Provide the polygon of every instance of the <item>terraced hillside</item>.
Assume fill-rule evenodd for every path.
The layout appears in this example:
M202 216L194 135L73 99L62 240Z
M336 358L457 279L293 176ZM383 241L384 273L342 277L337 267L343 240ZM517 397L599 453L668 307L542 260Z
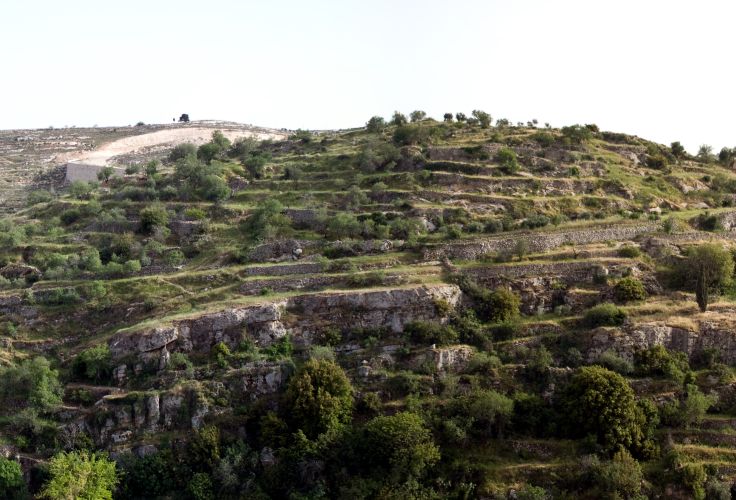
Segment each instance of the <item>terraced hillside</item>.
M284 140L231 139L219 132L203 145L178 145L165 157L120 157L126 173L93 183L76 182L60 193L33 192L25 206L2 220L0 319L3 402L0 423L4 454L21 462L33 492L44 484L43 464L63 451L103 450L116 462L120 477L116 498L572 498L632 497L726 498L736 478L736 409L733 257L736 175L727 162L586 125L556 129L430 120L406 123L400 117L389 125L374 117L365 128L341 132L297 132ZM23 150L5 164L25 162Z
M22 206L30 190L41 187L48 189L60 188L64 183L66 165L70 162L100 166L111 165L126 165L163 157L171 147L182 142L191 142L198 145L206 142L213 131L219 129L232 140L249 135L261 138L286 137L281 132L226 122L197 121L184 124L164 125L144 125L121 127L108 127L23 130L0 130L0 213L6 214Z

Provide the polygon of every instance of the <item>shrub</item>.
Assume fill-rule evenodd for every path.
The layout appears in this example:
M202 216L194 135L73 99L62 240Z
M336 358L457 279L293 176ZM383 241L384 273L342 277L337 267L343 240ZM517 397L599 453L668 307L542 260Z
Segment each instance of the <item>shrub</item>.
M25 483L20 465L17 461L8 459L0 455L0 497L11 500L25 498Z
M508 175L511 175L515 173L519 170L519 166L516 154L512 149L508 148L501 148L497 153L495 159L500 164L500 168L502 172Z
M385 129L386 125L384 118L377 116L373 116L366 124L366 129L368 132L375 133L381 132Z
M163 206L154 205L145 208L140 211L141 231L150 234L157 228L167 226L169 222L169 214Z
M116 464L104 455L85 451L77 451L66 453L62 452L52 458L49 465L49 481L45 484L41 493L41 497L55 500L66 500L70 498L111 500L113 492L119 480L116 471Z
M498 288L489 294L485 305L489 309L489 313L488 317L490 321L497 322L501 322L508 321L519 316L519 311L521 302L520 298L517 294L506 288Z
M664 423L675 426L684 427L690 427L701 423L707 411L719 401L717 395L707 395L701 392L697 386L693 384L687 384L684 390L680 395L678 400L666 403L661 409L662 419Z
M615 372L625 375L631 374L634 370L633 364L627 360L619 356L614 351L607 350L600 355L597 360L596 363Z
M283 213L284 207L279 201L271 198L261 202L243 224L243 228L249 239L254 240L266 240L288 235L292 230L292 221L288 216Z
M581 438L592 435L597 443L609 453L615 452L621 446L631 451L640 451L645 449L649 436L647 432L646 417L636 402L633 390L622 376L604 368L596 366L579 368L562 392L558 402L562 428L568 436Z
M76 376L82 377L95 382L99 382L110 377L112 371L110 351L107 344L103 344L87 349L76 356L72 364L72 369Z
M641 250L637 247L632 245L624 245L617 250L617 256L625 258L639 258L642 254Z
M175 162L188 156L195 156L197 153L197 148L195 144L189 143L185 143L175 146L170 152L168 157L168 161Z
M564 139L567 143L580 144L589 140L592 138L592 131L588 128L584 126L578 125L568 126L562 127L561 131Z
M353 390L349 380L342 369L333 362L325 360L312 360L307 361L290 380L285 395L285 403L286 413L293 428L301 430L308 438L313 439L322 434L350 422L352 414L353 398Z
M357 441L357 457L366 470L376 477L393 484L398 484L422 477L426 470L437 462L440 457L439 449L434 443L431 432L425 426L421 418L414 413L403 412L390 416L380 416L369 421L359 433Z
M584 316L583 320L586 325L590 327L607 326L618 326L622 325L626 318L626 312L610 303L603 303L595 306L587 310Z
M29 194L26 201L29 206L35 205L41 203L45 203L50 201L53 199L53 195L49 191L41 189L43 190L35 190L30 193Z
M436 344L443 345L456 343L458 339L458 335L454 328L450 326L444 325L437 323L421 321L414 321L404 326L404 333L410 337L415 342L423 344Z
M646 376L664 376L680 383L683 382L690 369L686 355L683 353L672 353L661 345L656 345L646 349L640 350L635 352L634 359L636 368L639 374Z
M614 295L617 301L624 302L645 300L647 297L647 293L641 281L632 277L625 277L617 282L613 289Z
M626 450L622 449L615 453L612 460L599 465L594 472L595 482L601 491L607 493L612 498L637 498L640 493L643 476L642 468L635 458Z

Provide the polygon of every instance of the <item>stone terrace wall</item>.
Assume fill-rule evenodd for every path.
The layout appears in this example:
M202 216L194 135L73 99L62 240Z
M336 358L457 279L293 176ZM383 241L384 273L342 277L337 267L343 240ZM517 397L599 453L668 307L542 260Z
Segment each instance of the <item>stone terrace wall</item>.
M661 230L661 224L653 222L648 223L603 226L574 230L545 233L543 232L520 234L513 236L501 237L447 244L426 248L423 252L423 259L434 260L445 258L473 260L490 253L496 253L513 252L520 240L526 242L527 250L533 252L544 252L561 246L565 244L575 244L580 245L606 241L616 241L629 240L643 234L655 232Z

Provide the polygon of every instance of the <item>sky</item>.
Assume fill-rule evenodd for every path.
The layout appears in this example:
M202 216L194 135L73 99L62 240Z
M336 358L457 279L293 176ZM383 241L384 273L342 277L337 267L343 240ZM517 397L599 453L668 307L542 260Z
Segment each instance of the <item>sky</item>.
M439 119L445 113L481 109L512 122L536 119L556 127L578 123L596 123L601 129L630 133L666 144L679 139L692 153L703 143L716 148L736 146L733 53L732 23L736 16L736 1L620 0L310 0L206 0L128 0L116 2L77 0L1 0L0 5L0 129L165 123L185 112L195 119L220 119L278 128L331 129L361 126L374 114L389 118L395 109L407 113L418 108Z

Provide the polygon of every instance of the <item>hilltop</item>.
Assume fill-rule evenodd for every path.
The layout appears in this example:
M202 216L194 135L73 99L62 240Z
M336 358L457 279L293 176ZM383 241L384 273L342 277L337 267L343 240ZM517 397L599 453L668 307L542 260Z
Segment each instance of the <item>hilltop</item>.
M398 113L390 123L374 116L364 127L343 131L279 131L226 123L2 132L0 168L7 216L0 220L0 360L4 364L0 429L6 456L19 459L34 492L42 485L44 463L62 451L106 451L124 474L116 494L120 498L584 498L652 496L725 498L736 477L736 409L733 256L736 222L736 176L731 153L690 155L676 143L666 145L584 124L556 129L491 120L483 111L433 120L415 112L410 121Z

